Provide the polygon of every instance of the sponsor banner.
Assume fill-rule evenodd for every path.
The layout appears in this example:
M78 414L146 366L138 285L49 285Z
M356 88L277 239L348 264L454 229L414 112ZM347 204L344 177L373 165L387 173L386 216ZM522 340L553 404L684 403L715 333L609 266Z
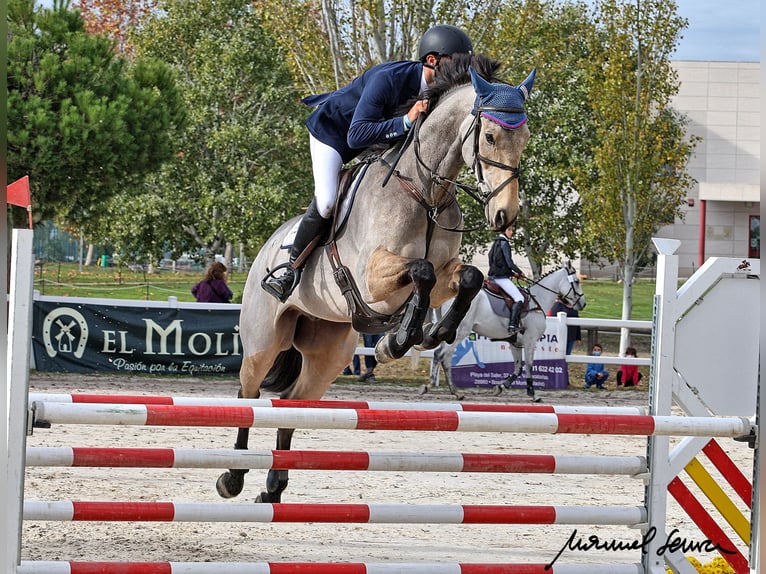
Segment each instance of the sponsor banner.
M241 364L241 346L239 335L240 305L186 307L146 306L108 304L88 303L63 298L52 301L34 300L32 347L36 369L41 371L99 373L107 372L133 374L170 375L237 375Z
M453 384L460 387L491 387L501 384L514 370L514 363L510 344L503 341L493 341L476 333L472 333L457 346L452 363ZM565 358L565 342L558 336L555 323L548 321L545 332L536 345L533 369L533 383L536 389L566 389L569 385L567 364ZM525 374L522 370L522 376L512 384L512 388L526 388Z

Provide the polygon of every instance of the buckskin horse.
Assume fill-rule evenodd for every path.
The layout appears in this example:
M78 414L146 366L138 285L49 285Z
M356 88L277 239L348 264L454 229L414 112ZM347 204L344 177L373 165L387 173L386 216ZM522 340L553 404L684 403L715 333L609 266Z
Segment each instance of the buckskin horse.
M261 279L286 263L291 231L297 226L297 217L278 228L256 256L244 289L240 325L243 352L240 398L258 398L262 389L281 393L282 398L319 400L353 357L359 332L387 333L376 346L377 361L386 362L402 357L414 344L433 349L442 341L454 340L456 329L482 284L483 274L475 267L463 264L458 257L463 221L455 193L463 189L483 204L486 223L491 230L504 230L517 216L519 208L518 180L520 156L530 137L524 106L535 79L534 69L519 87L501 82L495 77L499 64L481 56L468 56L443 63L439 79L427 90L430 112L415 122L410 140L365 164L363 180L346 196L354 198L352 208L338 207L331 236L324 249L316 249L306 263L300 284L284 304L262 290ZM256 499L262 502L279 502L288 482L288 470L274 468L268 472L266 490ZM246 469L231 469L220 476L215 487L225 499L241 493ZM424 332L423 323L430 308L453 298L453 304L442 320ZM289 451L294 428L277 430L276 449ZM478 185L472 187L456 181L463 166L473 169ZM249 429L240 427L234 449L247 449Z

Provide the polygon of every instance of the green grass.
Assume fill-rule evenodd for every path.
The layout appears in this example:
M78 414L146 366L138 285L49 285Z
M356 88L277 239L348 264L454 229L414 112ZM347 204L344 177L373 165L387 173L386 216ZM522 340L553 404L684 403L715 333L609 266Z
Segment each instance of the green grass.
M93 266L87 267L80 272L77 264L49 263L41 267L38 265L35 270L34 285L41 295L138 300L165 301L171 296L176 296L180 302L194 302L195 300L190 291L193 285L203 278L203 270L177 272L162 270L151 274L131 271L127 268L109 267L104 268ZM235 303L240 301L247 274L234 272L228 274L229 287L233 290Z
M581 317L599 319L620 319L622 314L623 284L609 279L602 279L598 280L586 280L581 283L587 302L586 309L581 313ZM633 284L632 295L632 314L631 319L638 320L651 320L653 313L653 302L655 290L655 281L642 279Z
M127 268L108 267L104 268L93 266L84 268L80 273L77 264L49 263L35 268L35 287L42 295L141 300L164 301L170 296L176 296L180 302L194 302L190 289L203 275L202 270L172 272L164 270L151 274L131 271ZM588 304L580 316L587 318L619 319L622 315L622 284L608 279L586 280L581 283ZM641 279L633 285L633 305L632 320L651 320L655 285L654 281ZM231 271L228 278L236 302L240 301L247 274Z

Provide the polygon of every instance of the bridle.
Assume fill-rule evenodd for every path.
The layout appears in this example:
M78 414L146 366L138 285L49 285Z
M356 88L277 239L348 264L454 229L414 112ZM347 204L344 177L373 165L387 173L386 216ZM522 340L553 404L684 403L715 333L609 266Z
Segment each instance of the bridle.
M474 119L462 139L461 146L473 135L473 163L472 168L477 180L477 185L469 185L438 174L427 165L421 156L419 134L425 115L420 113L409 134L400 148L399 156L412 140L415 157L419 165L425 169L429 175L431 189L453 186L457 190L462 190L484 208L504 188L520 176L520 168L498 162L479 153L480 119L482 112L524 113L524 108L483 106L479 104L472 112ZM453 227L445 227L438 222L439 214L456 202L456 193L447 193L445 200L436 205L427 201L421 190L417 188L411 179L405 177L396 170L394 162L389 173L395 175L403 189L413 197L428 213L429 220L442 230L462 233L483 229L483 225L472 228L464 228L461 221ZM482 162L510 172L510 176L494 190L484 179Z
M478 106L476 110L474 119L471 128L462 141L464 144L472 131L474 135L473 153L474 161L473 169L477 179L477 187L471 190L463 189L484 207L494 197L506 186L516 179L520 177L520 166L512 166L498 162L479 153L479 140L481 132L480 125L481 112L524 113L524 108ZM482 162L492 166L505 170L510 171L510 176L497 187L493 190L486 181L484 181L482 166ZM488 191L482 192L480 191L482 187ZM477 195L471 194L475 190Z
M557 296L568 303L571 307L576 307L582 298L584 298L584 293L578 292L575 287L579 282L576 275L576 270L570 265L561 267L567 271L567 278L571 288L565 293L563 295L560 291L552 289L541 283L542 278L539 279L530 283L527 289L529 291L531 287L536 286ZM542 307L532 295L530 291L530 295L535 302L538 309L542 311ZM572 298L570 303L570 297Z
M480 205L484 207L504 188L514 180L520 177L520 166L513 166L498 162L479 153L479 139L481 134L480 123L481 112L524 113L524 108L496 107L483 106L479 105L474 111L474 118L469 129L462 139L461 146L473 135L473 162L472 169L476 177L477 185L469 185L437 174L423 160L420 153L420 142L418 133L422 122L422 114L412 129L416 130L414 136L414 146L415 156L419 164L430 174L430 178L433 185L439 185L450 184L465 192ZM510 176L497 187L493 189L484 179L482 162L487 164L510 172Z

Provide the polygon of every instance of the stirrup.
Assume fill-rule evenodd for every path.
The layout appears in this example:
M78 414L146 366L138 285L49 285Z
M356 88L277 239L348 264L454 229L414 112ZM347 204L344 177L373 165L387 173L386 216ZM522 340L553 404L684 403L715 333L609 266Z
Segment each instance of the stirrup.
M261 281L261 287L267 292L283 303L288 299L298 284L300 280L302 269L292 269L292 263L288 262L279 265L269 271ZM290 285L286 287L287 279L286 274L292 272L293 277ZM275 277L275 273L283 269L290 269L279 277Z

